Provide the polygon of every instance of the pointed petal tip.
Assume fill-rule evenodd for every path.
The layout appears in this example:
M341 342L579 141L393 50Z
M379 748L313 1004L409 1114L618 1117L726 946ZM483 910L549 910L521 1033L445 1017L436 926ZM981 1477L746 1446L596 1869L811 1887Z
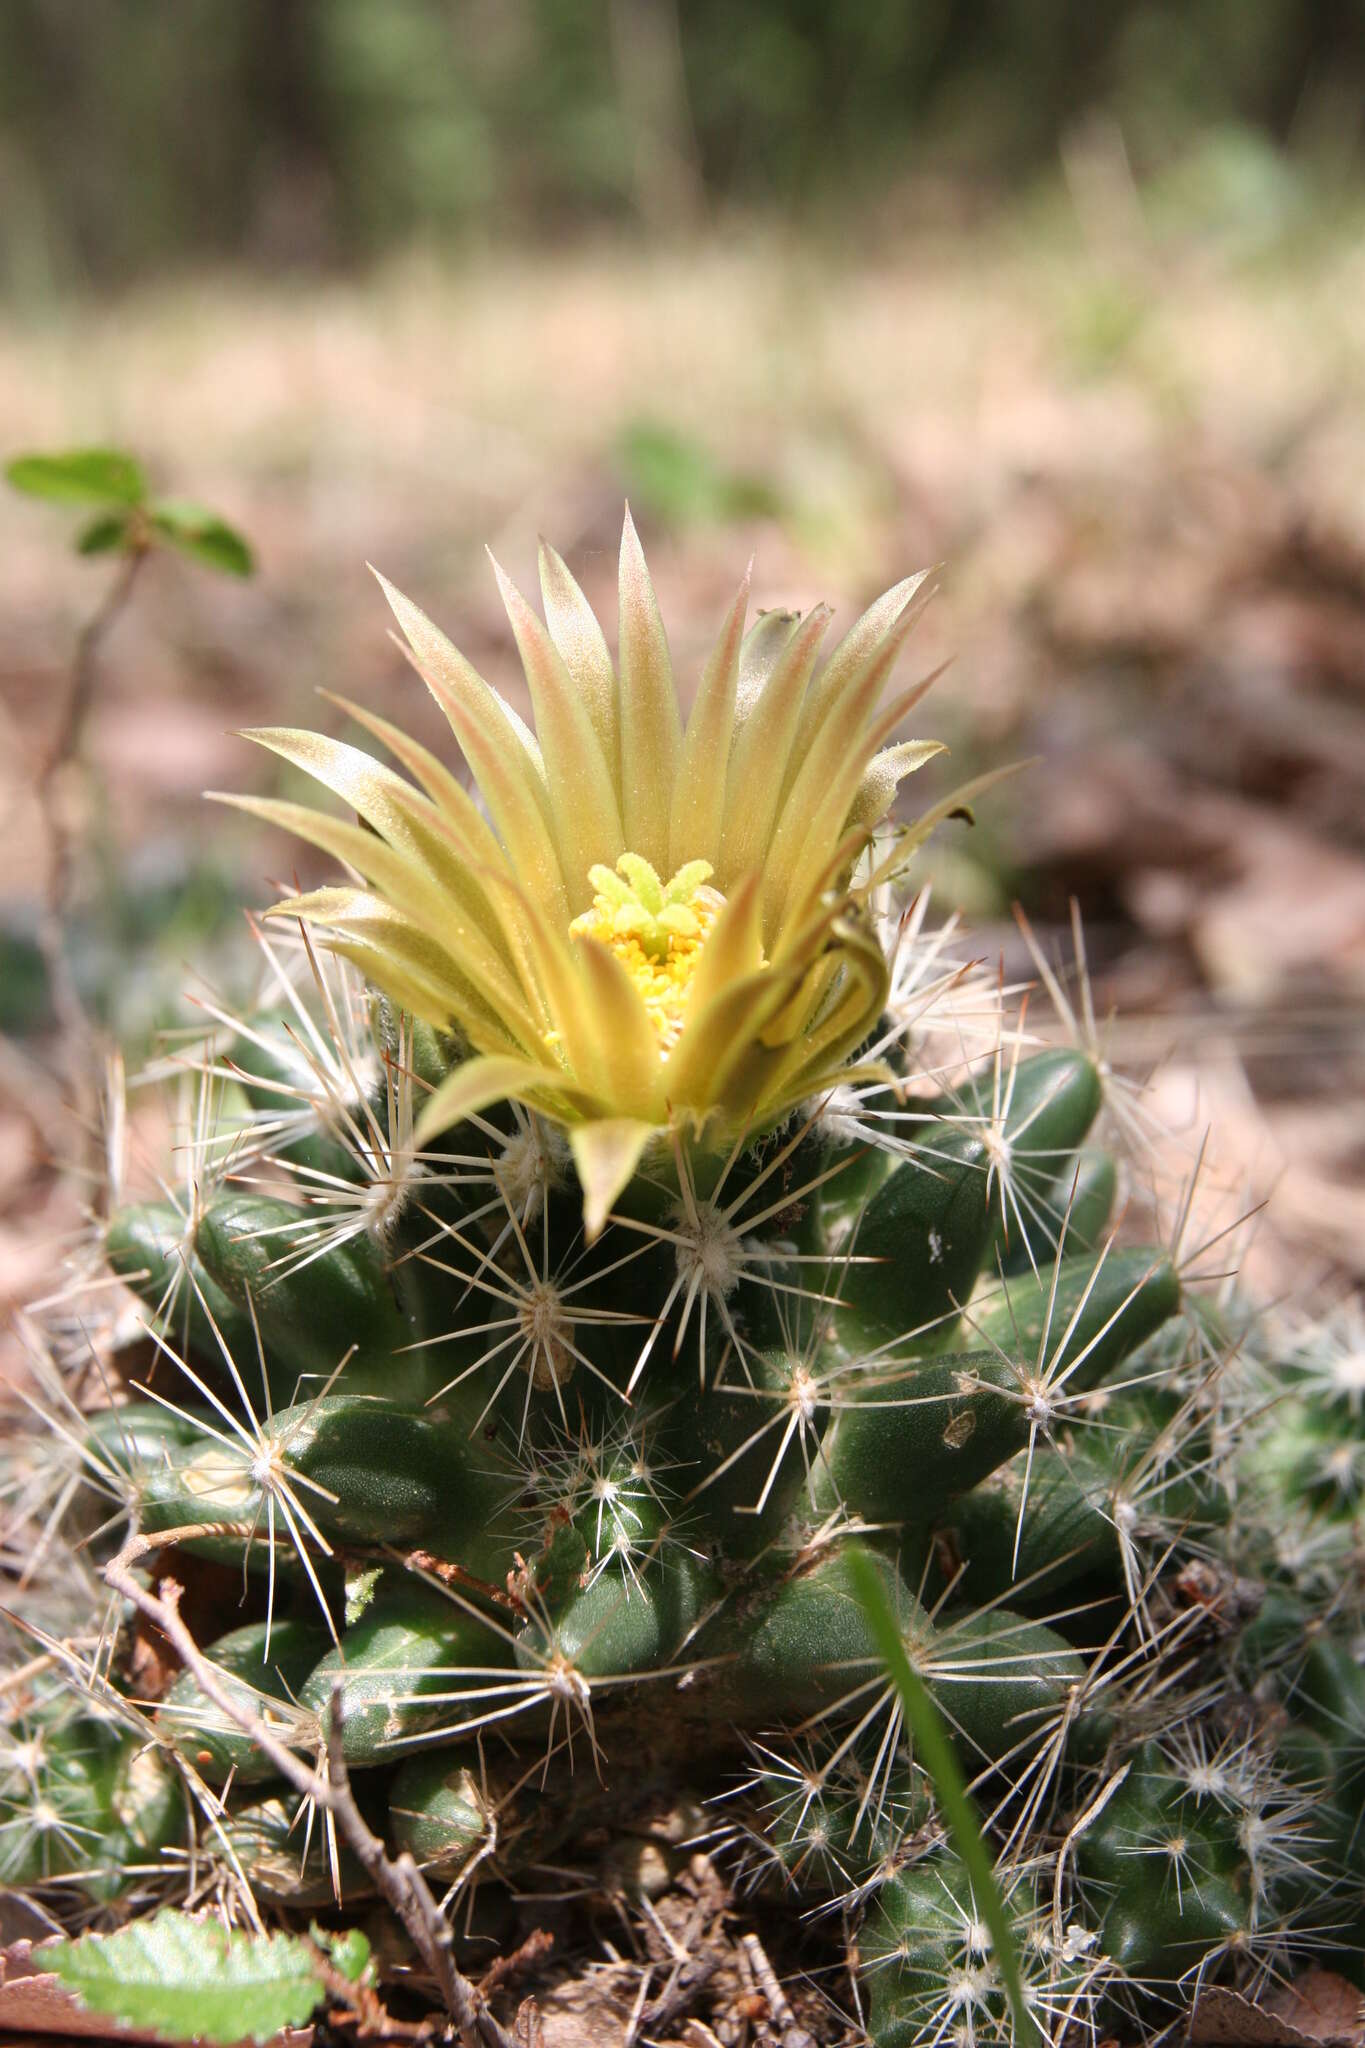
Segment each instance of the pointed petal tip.
M515 622L514 611L517 607L524 613L527 609L526 602L513 580L502 567L492 550L491 546L485 545L485 552L494 574L500 597L509 616Z
M590 1243L599 1235L617 1198L631 1178L647 1145L656 1132L653 1125L630 1118L609 1118L572 1125L568 1131L569 1142L583 1192L584 1233Z
M623 576L629 573L649 588L652 594L652 581L642 543L627 500L625 504L620 552L620 568Z

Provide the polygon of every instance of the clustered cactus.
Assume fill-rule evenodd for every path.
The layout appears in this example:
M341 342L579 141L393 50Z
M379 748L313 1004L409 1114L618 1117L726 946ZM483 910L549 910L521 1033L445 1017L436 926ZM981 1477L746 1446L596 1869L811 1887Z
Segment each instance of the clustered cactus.
M337 1680L344 1754L370 1822L424 1866L460 1926L473 1899L566 1883L579 1836L672 1800L737 1882L829 1922L856 1956L852 1997L875 2048L1016 2038L985 1916L907 1731L849 1566L870 1557L973 1790L1043 2037L1148 2030L1214 1981L1253 1990L1313 1957L1365 1978L1365 1696L1360 1565L1365 1329L1349 1315L1304 1329L1253 1311L1226 1279L1201 1288L1177 1217L1168 1248L1129 1240L1133 1110L1087 1029L1049 1044L896 886L903 847L881 825L899 779L931 750L883 744L908 700L878 711L879 689L924 593L899 585L816 670L822 622L732 611L684 734L648 576L627 528L619 666L558 557L544 560L548 629L506 588L538 718L539 743L404 600L398 614L475 770L491 825L434 758L367 713L420 788L315 735L264 736L354 805L360 827L287 805L260 806L344 859L359 880L292 900L265 948L267 996L181 1051L182 1155L155 1199L116 1202L100 1236L104 1265L51 1338L44 1431L12 1449L19 1658L0 1773L0 1880L121 1916L174 1896L308 1910L363 1894L364 1876L188 1671L152 1677L134 1616L100 1590L99 1565L134 1529L166 1541L197 1637L229 1689L303 1759L320 1758ZM111 1275L143 1305L94 1371L86 1331Z

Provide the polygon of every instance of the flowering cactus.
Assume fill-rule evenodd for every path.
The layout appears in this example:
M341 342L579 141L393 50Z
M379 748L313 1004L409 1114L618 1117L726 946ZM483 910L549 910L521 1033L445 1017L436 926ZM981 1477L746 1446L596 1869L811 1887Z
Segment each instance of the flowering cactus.
M1361 1954L1365 1845L1358 1819L1365 1699L1359 1648L1359 1388L1346 1338L1295 1334L1191 1288L1190 1261L1115 1232L1130 1117L1093 1045L1032 1041L991 982L897 892L908 857L964 791L905 829L885 825L898 783L937 749L892 735L925 686L885 694L928 587L915 576L886 593L817 667L827 615L746 614L745 579L683 719L645 560L626 520L618 661L563 562L542 551L543 623L498 572L536 716L534 734L409 601L384 588L483 798L389 722L349 706L413 780L334 740L290 730L251 735L345 801L361 822L273 800L233 800L313 841L353 877L277 904L266 1000L245 1019L219 1014L192 1070L198 1098L184 1192L116 1206L101 1247L151 1332L107 1406L82 1420L67 1372L58 1431L18 1453L20 1501L52 1546L32 1600L59 1652L22 1682L0 1798L0 1877L133 1909L182 1883L188 1812L232 1899L302 1909L360 1894L365 1874L298 1815L257 1735L262 1725L302 1760L322 1758L332 1700L361 1802L456 1902L571 1865L584 1823L624 1830L647 1803L711 1801L698 1827L736 1876L858 1936L852 2000L876 2045L1008 2041L1016 2028L984 1917L882 1664L851 1560L869 1558L977 1797L1035 2026L1051 2038L1143 2026L1214 1979L1251 1988L1304 1953ZM199 1637L233 1714L186 1668L149 1694L120 1607L90 1645L56 1610L132 1529L192 1560L223 1590Z

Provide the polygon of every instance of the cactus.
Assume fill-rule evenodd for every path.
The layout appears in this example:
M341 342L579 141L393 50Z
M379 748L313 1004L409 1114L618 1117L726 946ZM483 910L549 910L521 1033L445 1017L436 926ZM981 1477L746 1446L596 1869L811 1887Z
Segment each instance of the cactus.
M898 834L882 826L898 781L932 750L886 739L915 692L879 710L880 691L925 593L916 578L887 593L817 670L823 620L731 610L684 729L643 557L626 527L619 664L559 557L542 560L548 628L503 579L540 731L538 741L405 599L393 606L481 786L490 825L441 763L367 710L355 714L415 780L316 735L256 735L350 803L363 822L252 800L363 877L290 900L262 942L268 987L247 1017L221 1013L191 1060L188 1182L115 1207L86 1278L138 1298L146 1333L111 1324L101 1407L81 1414L87 1359L67 1332L46 1377L52 1431L14 1447L13 1502L47 1546L19 1612L62 1652L14 1682L19 1715L0 1762L0 1877L124 1911L172 1894L192 1832L233 1896L300 1911L363 1897L366 1881L187 1670L146 1696L121 1610L89 1641L90 1572L135 1529L172 1546L180 1575L218 1589L198 1636L223 1685L304 1760L321 1759L336 1686L342 1749L365 1813L457 1903L572 1862L582 1828L627 1829L647 1802L710 1800L709 1832L740 1882L857 1934L854 2000L876 2046L1013 2038L984 1920L904 1728L849 1566L869 1556L977 1797L1041 2034L1145 2026L1215 1978L1248 1988L1310 1954L1347 1966L1365 1950L1365 1698L1359 1577L1365 1334L1352 1319L1303 1331L1198 1288L1190 1258L1127 1233L1114 1210L1132 1175L1130 1106L1084 1030L1044 1044L898 888L904 861L962 793Z

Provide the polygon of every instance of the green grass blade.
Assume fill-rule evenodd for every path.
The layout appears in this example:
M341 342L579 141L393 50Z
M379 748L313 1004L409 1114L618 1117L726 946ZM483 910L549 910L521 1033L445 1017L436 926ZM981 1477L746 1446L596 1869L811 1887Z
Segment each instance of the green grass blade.
M989 1852L981 1834L974 1808L935 1703L907 1658L892 1608L870 1557L855 1550L848 1557L848 1572L912 1731L917 1759L932 1781L954 1847L970 1878L976 1901L990 1934L1012 2013L1017 2040L1021 2043L1037 2041L1040 2032L1026 2001L1017 1948Z

